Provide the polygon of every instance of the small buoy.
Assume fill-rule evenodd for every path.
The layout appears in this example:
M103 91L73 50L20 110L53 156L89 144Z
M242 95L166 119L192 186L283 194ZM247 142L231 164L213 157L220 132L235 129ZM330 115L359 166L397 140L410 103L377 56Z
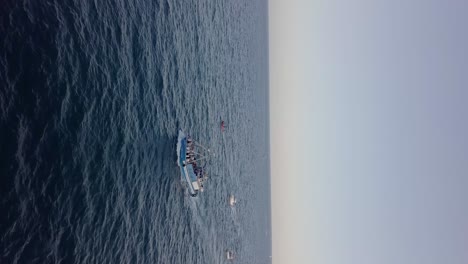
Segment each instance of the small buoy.
M226 251L226 259L229 260L233 260L235 257L234 252L230 250Z
M221 121L221 131L224 132L225 128L225 122L223 121Z
M232 207L234 207L237 201L236 200L235 196L231 194L229 197L229 205Z

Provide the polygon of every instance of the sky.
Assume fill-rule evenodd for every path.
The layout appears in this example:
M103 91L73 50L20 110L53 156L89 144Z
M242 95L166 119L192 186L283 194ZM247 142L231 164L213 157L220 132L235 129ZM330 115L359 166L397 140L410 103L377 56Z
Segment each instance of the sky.
M468 263L468 29L468 1L400 0L361 0L293 1L271 0L269 6L270 115L272 190L272 237L273 263L367 264Z

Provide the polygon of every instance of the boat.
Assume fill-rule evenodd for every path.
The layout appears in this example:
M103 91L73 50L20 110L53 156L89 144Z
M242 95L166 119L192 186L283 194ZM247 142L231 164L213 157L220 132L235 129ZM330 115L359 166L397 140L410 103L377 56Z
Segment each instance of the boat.
M227 250L226 253L226 259L229 260L233 260L235 259L235 255L233 251L229 250Z
M204 147L191 138L190 136L185 134L182 130L179 130L177 146L177 157L178 155L177 163L180 168L182 181L186 182L188 191L192 197L196 197L198 193L204 191L204 182L208 179L208 175L205 170L204 166L201 165L201 162L206 160L209 155L205 154L210 152L210 150Z
M229 197L229 204L232 208L233 207L236 205L237 201L234 195L232 193Z

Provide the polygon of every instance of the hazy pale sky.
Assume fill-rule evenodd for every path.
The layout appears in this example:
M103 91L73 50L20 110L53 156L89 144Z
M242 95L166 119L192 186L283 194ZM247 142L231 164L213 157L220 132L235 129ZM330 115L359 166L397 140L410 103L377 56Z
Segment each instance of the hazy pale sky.
M391 1L371 0L284 1L273 0L269 3L272 181L273 263L367 264L417 264L468 263L468 12L468 1L398 0Z

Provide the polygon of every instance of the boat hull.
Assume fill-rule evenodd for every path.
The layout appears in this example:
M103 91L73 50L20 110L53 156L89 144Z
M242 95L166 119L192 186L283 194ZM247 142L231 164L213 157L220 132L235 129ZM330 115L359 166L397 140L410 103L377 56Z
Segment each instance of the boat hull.
M187 135L181 130L179 130L178 140L177 145L177 153L178 157L177 162L181 172L181 177L182 181L186 182L187 187L189 194L193 197L197 196L199 188L197 178L195 174L193 166L187 162L186 158L187 150Z

